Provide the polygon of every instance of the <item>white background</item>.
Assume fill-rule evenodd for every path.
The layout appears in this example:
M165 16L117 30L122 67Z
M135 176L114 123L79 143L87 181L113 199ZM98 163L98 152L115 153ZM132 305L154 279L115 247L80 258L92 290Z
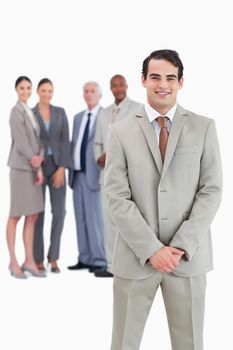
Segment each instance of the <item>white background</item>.
M141 62L154 49L169 48L177 50L184 64L184 86L179 97L179 103L186 108L215 119L220 142L224 171L224 192L222 205L212 225L215 257L215 270L208 275L208 285L206 305L205 340L206 350L221 349L232 349L232 279L232 212L230 202L232 195L232 139L230 135L232 128L232 61L232 19L229 0L215 1L204 0L151 1L101 0L97 1L47 0L0 0L0 121L0 221L1 225L0 246L0 317L1 327L0 348L5 350L78 349L89 350L93 349L108 350L110 345L112 314L112 279L96 279L87 272L69 272L65 267L76 262L77 253L71 191L68 190L66 222L62 240L60 265L62 270L60 275L49 274L47 278L42 280L33 278L23 281L13 279L8 273L8 255L5 237L5 229L9 207L9 187L7 159L10 146L9 113L16 100L14 85L16 78L21 75L28 75L33 81L34 91L29 103L33 107L37 100L35 89L40 78L47 77L54 81L55 91L53 104L66 108L71 128L74 114L83 109L82 84L89 80L96 80L101 84L103 92L102 106L112 103L112 96L109 90L109 81L112 75L119 73L125 75L129 86L128 96L144 103L145 92L140 83ZM160 293L158 293L146 327L141 349L170 349L170 345L165 314ZM17 249L19 260L23 262L22 225L19 225L17 236ZM49 226L49 205L47 205L46 230L46 246L48 246Z

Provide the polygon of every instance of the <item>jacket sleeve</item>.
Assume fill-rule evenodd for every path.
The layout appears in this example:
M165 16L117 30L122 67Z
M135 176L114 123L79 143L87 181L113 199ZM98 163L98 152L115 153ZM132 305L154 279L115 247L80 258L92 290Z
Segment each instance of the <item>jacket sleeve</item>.
M103 139L103 134L102 125L103 115L101 111L97 121L95 134L94 145L94 154L96 162L99 158L104 152L103 147L104 140Z
M63 166L64 167L69 168L72 166L71 157L71 147L69 137L69 128L67 116L64 109L62 109L62 128L61 135L60 154L60 162L59 166Z
M160 249L163 245L158 239L155 233L146 222L134 201L132 199L129 181L128 182L127 162L124 151L113 125L110 124L107 142L107 152L105 172L104 177L107 206L110 214L117 228L117 230L123 239L133 251L142 266L146 263L147 259Z
M11 135L15 146L18 151L19 152L29 161L31 160L34 155L28 139L27 132L26 134L24 119L22 113L19 112L15 109L13 109L10 116L10 121Z
M169 245L175 247L185 250L188 261L191 261L201 241L208 230L221 202L222 188L222 172L219 146L214 121L211 120L207 128L201 161L200 173L198 190L195 196L194 202L188 219L184 222L175 234Z

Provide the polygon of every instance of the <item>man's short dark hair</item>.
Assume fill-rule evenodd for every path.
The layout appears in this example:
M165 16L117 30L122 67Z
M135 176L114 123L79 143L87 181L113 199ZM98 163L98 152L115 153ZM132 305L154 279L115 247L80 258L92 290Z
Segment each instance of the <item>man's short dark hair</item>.
M176 51L168 49L161 49L163 50L158 50L154 51L143 61L142 72L143 75L146 80L148 72L148 67L150 60L154 59L161 60L166 60L173 64L174 66L178 68L178 80L180 80L182 78L183 74L183 65L178 53Z

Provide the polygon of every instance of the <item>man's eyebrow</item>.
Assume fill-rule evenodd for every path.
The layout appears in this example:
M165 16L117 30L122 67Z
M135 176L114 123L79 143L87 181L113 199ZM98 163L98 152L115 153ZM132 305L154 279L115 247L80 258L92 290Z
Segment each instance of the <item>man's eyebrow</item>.
M161 75L156 73L152 73L148 76L151 77L161 77ZM178 78L178 76L174 74L169 74L165 76L170 78L172 77L173 78Z
M151 77L160 77L161 75L154 73L152 73L148 76Z

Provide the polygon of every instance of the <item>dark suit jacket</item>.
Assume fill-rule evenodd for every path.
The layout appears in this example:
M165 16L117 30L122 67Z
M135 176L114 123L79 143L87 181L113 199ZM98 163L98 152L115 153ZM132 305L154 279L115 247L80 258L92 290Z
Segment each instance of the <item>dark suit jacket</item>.
M92 128L90 133L86 150L86 169L87 183L90 190L99 190L100 186L99 184L100 170L95 160L94 153L94 144L93 146L97 120L98 119L100 112L103 108L100 108L97 115L95 122ZM73 133L71 145L72 159L74 159L74 153L75 147L80 129L82 119L84 115L85 111L82 111L74 116L73 131ZM69 185L72 189L73 187L74 176L74 172L72 169L69 173Z
M69 169L72 165L71 154L70 142L69 137L69 129L67 117L64 109L62 108L51 105L51 113L50 126L49 131L47 131L44 124L43 119L39 112L38 104L32 109L35 115L40 126L41 132L40 136L44 145L45 149L45 157L47 154L48 147L51 147L53 153L53 157L54 161L57 166L62 166Z

